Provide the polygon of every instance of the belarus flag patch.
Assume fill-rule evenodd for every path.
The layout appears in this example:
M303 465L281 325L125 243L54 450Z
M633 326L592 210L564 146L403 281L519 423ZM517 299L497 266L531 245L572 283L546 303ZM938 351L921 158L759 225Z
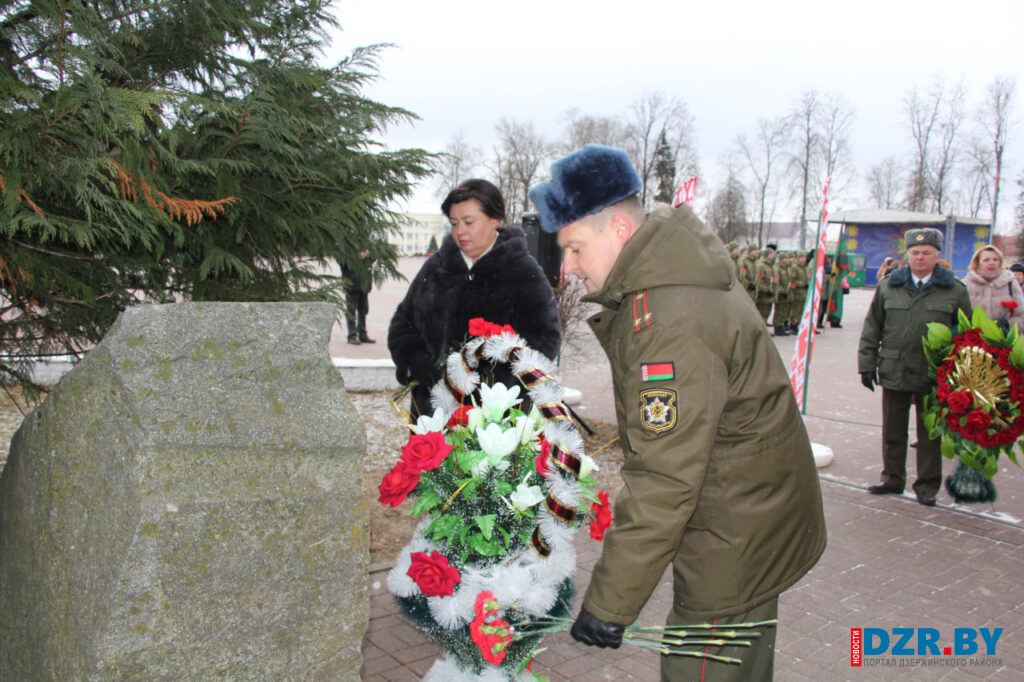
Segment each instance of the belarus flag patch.
M658 362L654 363L641 363L641 372L642 382L670 380L674 378L674 364L671 362Z

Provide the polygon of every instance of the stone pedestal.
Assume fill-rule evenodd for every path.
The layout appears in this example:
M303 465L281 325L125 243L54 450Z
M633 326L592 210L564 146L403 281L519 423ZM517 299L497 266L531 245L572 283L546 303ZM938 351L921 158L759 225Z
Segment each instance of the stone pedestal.
M359 679L360 643L368 621L368 504L360 478L366 437L326 349L336 310L325 304L195 303L133 307L124 313L102 342L58 385L15 435L0 483L0 679L142 679Z

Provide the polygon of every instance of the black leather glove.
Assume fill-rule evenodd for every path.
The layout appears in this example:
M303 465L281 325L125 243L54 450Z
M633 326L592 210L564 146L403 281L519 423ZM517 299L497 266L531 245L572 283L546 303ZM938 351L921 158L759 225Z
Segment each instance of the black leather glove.
M861 375L861 382L863 386L864 386L873 392L874 390L874 386L879 383L875 372L862 372Z
M751 291L755 291L756 290L756 286L753 284L749 284L747 288Z
M572 637L578 641L591 646L605 647L616 649L620 647L623 635L624 626L603 621L592 615L586 609L582 608L570 632Z

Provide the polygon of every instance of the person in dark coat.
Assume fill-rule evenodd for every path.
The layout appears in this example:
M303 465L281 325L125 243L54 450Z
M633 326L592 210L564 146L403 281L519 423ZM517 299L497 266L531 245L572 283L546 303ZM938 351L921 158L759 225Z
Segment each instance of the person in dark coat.
M479 317L500 325L508 324L535 350L553 360L557 358L561 343L561 324L552 288L538 263L528 251L525 233L519 226L505 226L505 204L500 192L491 182L473 178L450 192L440 207L452 224L451 232L445 236L439 251L428 259L414 279L391 321L388 334L388 347L396 367L396 378L401 385L413 384L411 418L431 414L430 387L441 378L443 360L467 340L469 320ZM481 377L485 383L501 382L510 387L519 383L507 368L499 368Z
M369 247L358 252L359 261L355 263L344 263L341 268L342 274L345 279L347 338L348 344L359 345L363 343L375 343L376 341L368 336L366 322L368 311L368 296L372 286L372 276L370 270L372 262Z
M883 466L880 483L867 486L871 494L902 494L907 482L906 464L910 407L915 406L917 437L917 476L913 489L920 504L933 507L942 481L942 458L939 439L931 439L924 418L924 397L934 388L935 380L930 374L922 342L932 321L954 328L961 311L970 318L973 308L966 286L957 279L953 271L939 264L942 242L942 233L932 228L906 230L907 265L896 270L879 283L864 322L859 342L858 367L862 384L873 392L876 385L882 386L882 454Z

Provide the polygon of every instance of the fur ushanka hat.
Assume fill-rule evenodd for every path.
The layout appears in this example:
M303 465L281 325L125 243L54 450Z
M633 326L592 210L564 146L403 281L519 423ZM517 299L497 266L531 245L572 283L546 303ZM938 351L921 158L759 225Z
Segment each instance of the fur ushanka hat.
M641 181L625 152L619 149L589 143L581 149L557 160L551 166L552 181L539 184L530 190L529 197L537 209L542 229L552 233L586 216L595 214L608 207L639 193L642 187Z

